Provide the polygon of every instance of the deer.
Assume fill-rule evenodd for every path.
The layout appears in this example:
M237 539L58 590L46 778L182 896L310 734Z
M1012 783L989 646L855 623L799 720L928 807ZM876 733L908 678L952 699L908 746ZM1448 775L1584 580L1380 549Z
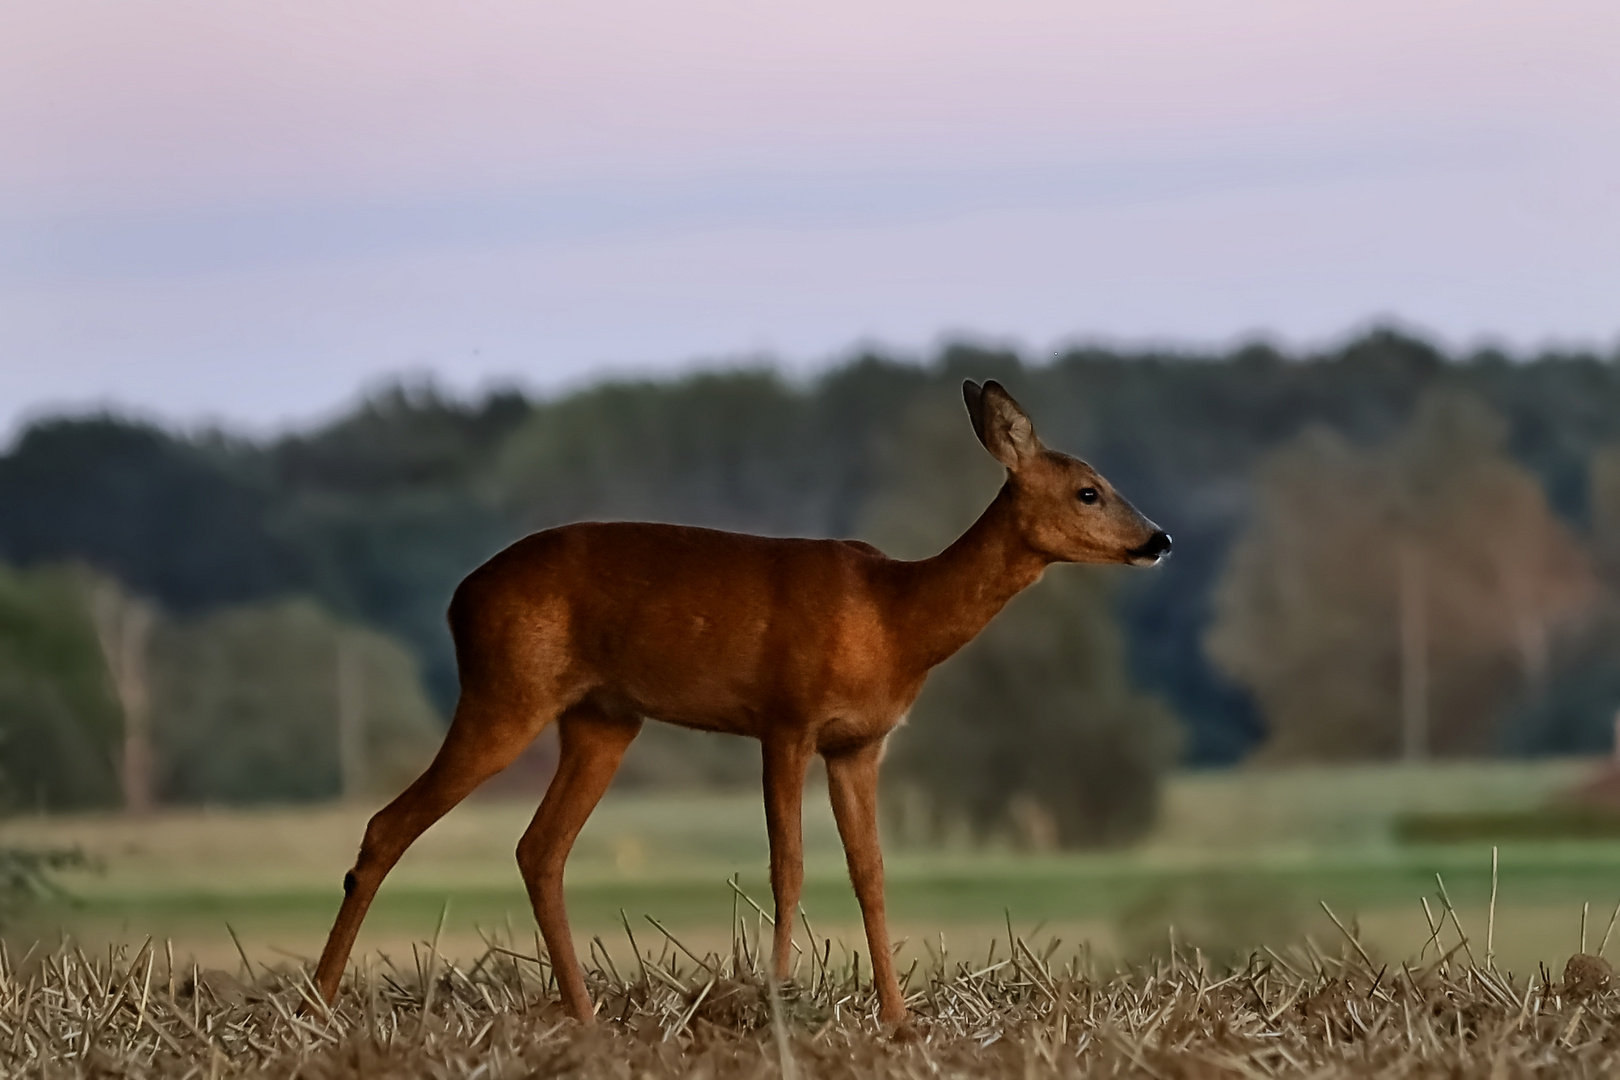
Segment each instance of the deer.
M972 428L982 445L1007 470L1004 484L979 519L941 553L918 561L895 560L861 540L774 538L658 523L584 521L534 533L494 555L456 588L448 612L460 680L460 695L441 747L423 773L369 821L313 981L324 1002L333 1002L363 918L386 874L420 835L555 723L560 747L557 769L515 853L567 1014L589 1026L596 1015L573 944L564 902L563 871L570 849L647 719L759 740L775 922L770 973L779 983L789 980L793 919L803 886L802 805L808 767L817 754L823 759L830 801L864 924L881 1023L902 1026L908 1013L895 974L885 917L884 868L878 828L878 778L886 741L906 717L930 670L966 645L1014 597L1056 563L1155 565L1171 553L1171 539L1085 462L1042 445L1026 412L999 383L966 381L962 388Z

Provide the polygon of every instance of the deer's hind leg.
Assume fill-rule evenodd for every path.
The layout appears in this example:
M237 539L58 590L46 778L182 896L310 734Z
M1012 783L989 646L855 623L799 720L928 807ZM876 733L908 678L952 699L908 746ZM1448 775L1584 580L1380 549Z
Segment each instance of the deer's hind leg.
M593 1023L594 1011L573 944L564 905L563 874L566 859L578 834L610 784L629 745L642 728L640 717L610 713L591 704L581 704L566 712L559 721L560 754L557 771L531 823L518 843L517 859L556 976L564 1007L579 1023Z
M360 926L383 878L418 837L488 778L508 765L527 747L556 713L535 706L534 698L509 687L489 691L465 687L443 744L426 770L397 797L370 819L354 868L344 876L344 899L318 964L314 984L329 1004L334 998Z

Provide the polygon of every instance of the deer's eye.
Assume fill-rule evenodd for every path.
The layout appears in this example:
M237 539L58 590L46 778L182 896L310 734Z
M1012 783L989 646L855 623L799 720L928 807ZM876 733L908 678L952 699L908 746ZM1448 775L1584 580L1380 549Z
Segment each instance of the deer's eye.
M1078 497L1081 502L1088 505L1096 503L1099 497L1097 489L1090 487L1086 487L1079 490Z

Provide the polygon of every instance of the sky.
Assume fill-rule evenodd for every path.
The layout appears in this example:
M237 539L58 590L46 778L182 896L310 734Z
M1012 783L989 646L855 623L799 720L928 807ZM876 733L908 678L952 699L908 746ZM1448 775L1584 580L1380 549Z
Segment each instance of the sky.
M1074 341L1215 347L1258 336L1305 347L1334 341L1374 321L1396 320L1449 345L1616 347L1620 334L1620 6L1611 0L1158 0L1106 5L1078 0L830 0L794 5L742 0L8 0L0 9L0 440L39 414L108 407L182 424L223 423L254 433L311 423L392 377L432 377L460 393L512 382L548 394L604 377L768 360L802 375L871 343L916 356L953 337L1014 343L1036 358Z

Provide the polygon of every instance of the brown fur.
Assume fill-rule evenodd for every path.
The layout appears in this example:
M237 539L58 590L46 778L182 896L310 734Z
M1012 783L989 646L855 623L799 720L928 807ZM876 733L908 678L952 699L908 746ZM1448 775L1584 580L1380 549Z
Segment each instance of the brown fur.
M852 541L766 538L657 523L579 523L528 536L495 556L461 583L449 609L461 680L461 697L442 748L425 773L371 820L314 980L325 999L332 1000L365 911L387 871L422 832L487 778L508 765L550 722L559 724L559 768L516 852L567 1010L584 1023L594 1017L563 910L564 859L645 719L760 739L776 920L775 977L787 978L793 920L802 885L801 806L806 771L813 754L826 760L832 804L864 920L883 1020L899 1022L906 1013L890 959L876 814L878 768L886 736L901 722L930 669L972 639L1006 602L1057 561L1152 564L1169 549L1168 539L1084 463L1041 446L1026 415L997 383L963 388L975 432L1008 471L1008 481L978 521L943 553L917 562L891 560L869 544ZM1097 502L1084 505L1076 494L1085 487L1097 491Z

